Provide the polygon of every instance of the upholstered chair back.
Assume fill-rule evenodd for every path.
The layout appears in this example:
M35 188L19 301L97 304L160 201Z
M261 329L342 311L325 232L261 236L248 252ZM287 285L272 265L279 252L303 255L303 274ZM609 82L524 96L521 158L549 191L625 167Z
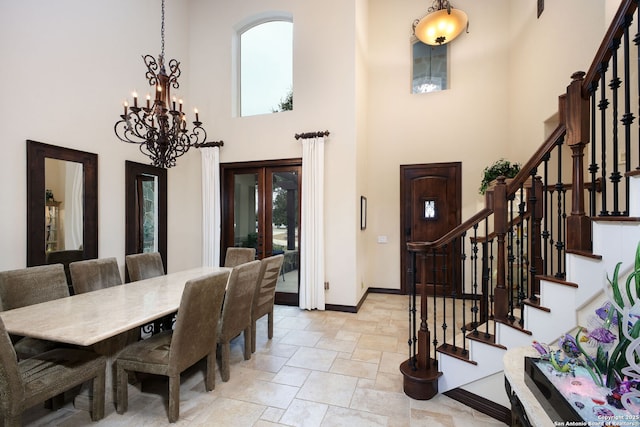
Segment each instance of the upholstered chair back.
M242 264L255 260L255 255L256 251L255 248L229 247L226 252L224 266L227 267L235 267Z
M181 372L212 352L215 352L219 319L229 274L225 273L216 273L196 279L192 279L186 284L183 292L180 306L176 320L169 352L169 370L177 373Z
M251 311L256 284L261 262L256 260L234 267L231 272L222 311L222 319L221 330L219 340L230 340L236 336L251 324Z
M165 274L162 258L160 252L154 252L152 253L144 253L127 255L125 258L126 266L129 278L132 281L136 281L154 277L160 276Z
M273 311L276 287L281 268L284 260L284 255L280 254L262 259L260 268L256 283L256 288L253 299L252 310L252 334L251 351L256 352L256 321L262 317L268 314L268 337L270 340L273 336Z
M265 258L261 260L261 266L256 284L256 291L253 300L253 316L257 319L272 311L274 302L275 291L278 278L284 259L284 255L280 254Z
M69 265L70 273L74 290L76 294L84 293L122 284L122 280L120 274L116 258L105 258L101 259L96 259L74 262Z
M0 310L4 311L69 296L65 272L62 264L53 264L0 272Z
M3 323L0 317L0 413L8 414L18 412L19 408L19 403L24 399L24 386L19 372L17 358L13 345Z

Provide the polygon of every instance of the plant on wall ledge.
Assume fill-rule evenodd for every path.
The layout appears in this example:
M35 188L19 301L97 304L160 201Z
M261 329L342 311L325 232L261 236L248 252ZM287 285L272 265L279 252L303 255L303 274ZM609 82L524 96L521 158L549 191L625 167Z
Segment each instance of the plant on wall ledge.
M507 178L514 178L520 170L520 163L512 163L509 161L501 158L483 170L481 184L479 190L479 194L484 195L491 182L500 176L504 176Z

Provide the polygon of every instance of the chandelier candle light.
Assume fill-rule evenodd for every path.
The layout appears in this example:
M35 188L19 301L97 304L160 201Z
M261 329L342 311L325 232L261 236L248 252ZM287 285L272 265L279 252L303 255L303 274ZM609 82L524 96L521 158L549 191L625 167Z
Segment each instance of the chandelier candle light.
M422 42L432 46L445 44L456 38L466 27L468 32L468 18L466 13L459 9L454 9L448 0L435 0L432 5L428 10L428 14L419 20L416 20L413 25L414 35Z
M183 100L171 96L171 88L179 89L180 63L172 58L168 63L168 75L164 60L165 56L164 30L165 12L165 2L162 0L161 47L161 52L157 60L151 55L144 55L143 60L147 67L146 76L150 86L155 88L154 100L151 104L151 95L146 94L146 103L144 107L138 107L138 94L133 91L133 106L129 106L128 102L124 101L124 113L114 127L115 135L123 142L139 144L140 151L151 159L153 165L157 167L168 168L176 165L176 159L186 153L191 146L198 147L219 144L223 143L209 143L205 145L206 133L199 119L198 109L194 109L195 117L192 130L188 130L186 115L183 111Z

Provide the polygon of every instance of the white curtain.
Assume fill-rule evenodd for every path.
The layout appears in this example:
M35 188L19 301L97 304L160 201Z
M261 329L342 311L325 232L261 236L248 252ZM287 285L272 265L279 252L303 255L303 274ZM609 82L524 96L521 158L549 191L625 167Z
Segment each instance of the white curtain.
M80 163L66 161L65 164L65 194L64 203L65 207L64 228L64 248L68 250L82 249L83 239L83 198L84 194L83 189L83 165Z
M220 258L221 218L219 147L200 148L202 161L202 190L203 212L203 219L202 266L219 266Z
M302 161L302 191L301 224L301 250L300 254L301 272L301 280L299 294L300 308L325 310L324 271L324 137L313 139L304 139L302 143L303 150Z

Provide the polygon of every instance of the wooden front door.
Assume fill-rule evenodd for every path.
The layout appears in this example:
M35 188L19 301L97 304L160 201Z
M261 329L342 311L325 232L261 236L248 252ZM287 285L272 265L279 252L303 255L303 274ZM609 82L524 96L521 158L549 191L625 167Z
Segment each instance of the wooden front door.
M411 254L406 248L406 242L418 242L435 241L460 224L461 220L461 162L412 165L401 165L401 290L406 293L410 291L413 278ZM421 263L417 261L417 278L426 277L426 284L431 295L435 291L439 295L451 295L453 290L460 291L460 284L453 281L460 276L454 273L460 258L453 250L446 253L447 254L427 255L427 266L438 266L434 270L421 275Z

